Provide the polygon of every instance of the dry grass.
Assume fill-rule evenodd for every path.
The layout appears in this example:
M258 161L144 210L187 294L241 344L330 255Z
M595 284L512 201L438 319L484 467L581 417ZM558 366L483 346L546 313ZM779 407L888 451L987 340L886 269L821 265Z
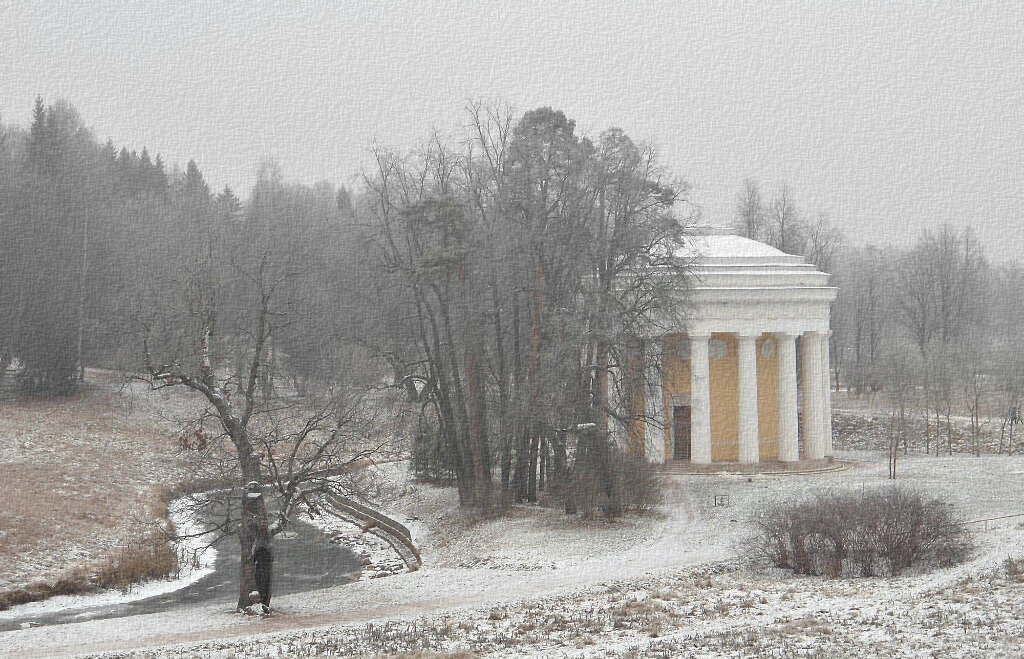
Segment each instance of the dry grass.
M167 535L160 532L153 532L136 542L121 547L102 563L96 575L96 586L107 589L118 589L125 593L135 585L148 580L167 578L176 574L179 568L177 555L169 544Z
M167 578L177 574L179 567L177 555L169 544L167 536L160 532L153 532L139 540L122 545L106 558L91 567L79 567L68 571L49 581L36 581L26 586L0 591L0 611L16 605L46 599L53 596L82 594L105 589L116 589L128 593L134 586L149 580Z
M80 393L66 399L42 400L19 398L0 402L0 471L3 475L4 504L0 509L0 592L30 594L35 600L48 587L56 593L82 583L83 575L110 574L109 583L120 584L149 569L140 562L153 560L156 572L164 571L169 556L154 548L151 538L167 515L162 490L180 480L182 472L171 424L128 405L111 378L101 382L95 373L90 372L90 383Z
M1013 559L1008 557L1004 564L1008 580L1015 583L1019 583L1024 582L1024 558Z
M476 655L470 652L404 652L394 655L374 655L374 659L473 659Z

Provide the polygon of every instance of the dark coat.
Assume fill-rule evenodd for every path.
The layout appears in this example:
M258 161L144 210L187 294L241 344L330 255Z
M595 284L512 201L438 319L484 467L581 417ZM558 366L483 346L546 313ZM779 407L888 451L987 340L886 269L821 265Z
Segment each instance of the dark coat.
M273 553L269 547L261 546L254 549L252 556L254 567L254 572L256 587L259 593L261 602L265 611L269 610L271 595L271 588L273 557Z

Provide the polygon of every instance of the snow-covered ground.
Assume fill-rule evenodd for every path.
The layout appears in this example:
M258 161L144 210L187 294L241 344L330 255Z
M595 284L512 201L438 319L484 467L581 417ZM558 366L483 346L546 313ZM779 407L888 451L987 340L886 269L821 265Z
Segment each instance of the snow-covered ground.
M9 590L40 581L52 582L69 570L99 565L121 546L144 535L163 519L162 490L180 483L184 469L175 436L178 420L196 411L192 400L176 391L151 392L137 384L122 393L119 380L109 372L87 370L88 386L70 398L55 400L14 399L0 402L0 468L5 488L0 507L0 590Z
M69 609L120 604L145 599L179 590L197 581L213 571L217 550L209 546L203 536L205 528L194 516L192 507L188 505L191 497L182 497L172 502L168 507L169 517L180 540L174 544L174 549L179 558L179 571L173 578L156 580L133 586L125 592L118 590L105 590L100 592L78 595L55 596L44 600L18 605L0 612L0 620L19 618L26 616L49 613Z
M495 656L595 656L636 653L640 656L747 656L753 652L775 656L814 656L812 647L832 648L820 656L877 656L881 654L956 656L1013 656L1024 613L1024 595L1006 560L1023 557L1021 517L975 524L978 549L972 561L952 569L891 579L827 580L758 573L739 557L752 511L767 501L797 498L821 488L865 488L885 483L886 463L878 453L853 452L839 456L857 462L848 471L798 476L672 476L666 484L666 500L654 515L611 522L580 523L552 510L521 506L499 520L470 520L458 513L454 490L412 483L399 464L381 469L392 485L387 512L410 526L421 547L425 566L418 571L275 599L278 615L253 620L210 605L118 620L90 621L56 628L23 630L0 635L0 652L45 656L165 646L163 650L139 650L138 656L292 656L299 647L348 648L371 654L421 649L451 652L468 649ZM1024 458L1002 456L937 458L911 455L902 461L900 481L955 503L970 520L1024 513ZM729 506L715 506L715 495L728 494Z

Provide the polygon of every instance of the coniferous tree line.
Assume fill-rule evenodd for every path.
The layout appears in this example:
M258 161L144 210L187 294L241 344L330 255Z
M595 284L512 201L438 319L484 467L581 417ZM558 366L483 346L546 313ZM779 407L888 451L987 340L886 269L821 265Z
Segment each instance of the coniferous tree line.
M237 294L225 297L224 317L238 311L246 274L267 254L277 270L300 274L282 296L290 299L296 316L281 328L268 351L272 363L282 359L281 370L298 388L325 374L345 331L334 325L358 299L351 292L355 269L343 266L355 261L357 249L350 231L354 223L348 191L325 184L310 186L286 184L272 165L263 166L249 200L241 201L228 186L214 195L194 160L183 171L167 167L159 155L97 141L73 107L62 101L47 105L40 98L35 104L29 129L0 125L0 235L4 236L0 269L0 371L13 370L21 387L34 394L59 395L73 392L88 366L127 367L139 364L139 322L159 311L174 310L182 281L197 286L217 269L218 284Z

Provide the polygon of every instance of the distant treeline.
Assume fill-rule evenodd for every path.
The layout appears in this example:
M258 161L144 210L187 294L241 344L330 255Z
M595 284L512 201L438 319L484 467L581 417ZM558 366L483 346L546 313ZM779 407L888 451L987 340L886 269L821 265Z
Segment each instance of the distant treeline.
M168 167L159 155L98 142L73 107L62 101L46 106L41 99L36 102L29 129L0 125L0 372L17 363L21 387L36 394L65 394L73 391L86 365L135 368L141 363L143 326L159 310L178 310L183 296L216 282L220 289L237 293L225 296L218 311L227 320L247 302L244 282L268 255L273 269L303 274L280 294L301 310L274 336L275 355L287 355L289 376L302 381L332 367L333 346L345 331L335 322L358 296L351 294L353 278L362 274L350 266L359 250L354 240L352 207L347 190L324 184L311 187L285 184L272 165L263 166L251 195L243 202L228 187L212 194L195 162L190 161L184 171Z
M800 212L792 195L785 187L764 202L759 184L748 179L737 198L736 225L743 234L769 243L784 251L803 255L833 276L832 284L840 289L832 310L831 363L835 385L859 393L883 392L898 412L901 429L910 411L935 421L926 425L925 448L937 446L940 421L945 441L951 445L951 415L962 413L971 416L976 437L986 415L1001 417L1004 424L1018 421L1024 390L1024 269L1019 262L992 265L971 229L938 223L921 231L911 246L846 244L841 230L825 218Z
M608 438L617 428L635 454L642 449L649 369L659 360L658 334L686 326L686 262L680 255L688 224L699 219L686 183L663 170L654 150L612 127L592 139L577 133L574 121L549 107L521 113L472 105L466 129L451 137L434 136L411 153L375 149L358 190L285 183L272 164L262 165L250 196L241 200L228 188L211 192L196 162L170 170L158 155L98 142L69 104L38 101L28 128L0 127L0 366L32 394L55 395L73 393L87 365L142 372L165 384L169 373L233 373L224 392L257 405L258 395L242 385L257 380L267 402L276 389L298 396L350 386L399 386L418 411L416 432L427 471L451 473L466 504L488 507L497 496L534 501L545 488L573 505L577 495L613 514L627 503L619 456ZM763 204L759 185L749 180L739 195L736 222L744 234L806 257L832 275L841 292L833 310L831 349L835 382L856 391L916 392L913 404L933 418L962 404L977 412L994 395L1003 409L1015 409L1024 390L1024 357L1018 337L1024 314L1019 266L989 266L971 232L937 225L909 248L846 247L838 224L802 213L786 187Z

